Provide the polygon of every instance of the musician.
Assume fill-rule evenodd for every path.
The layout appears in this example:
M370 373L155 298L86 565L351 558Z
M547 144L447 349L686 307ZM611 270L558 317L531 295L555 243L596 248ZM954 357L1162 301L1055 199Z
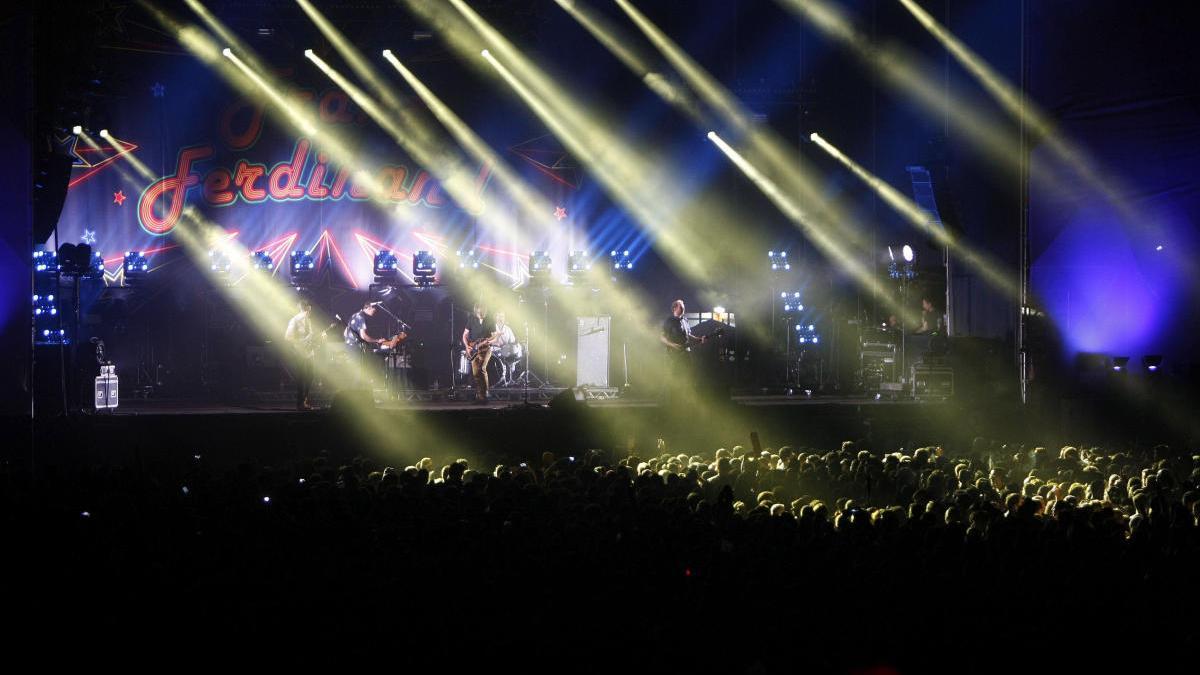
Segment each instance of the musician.
M367 345L377 345L384 342L384 338L377 338L370 335L368 331L368 319L376 314L379 302L365 302L360 311L353 314L344 331L344 341L351 348L361 350Z
M497 312L495 316L495 325L497 333L494 346L503 350L519 344L518 340L511 326L506 323L506 315L502 312Z
M671 306L671 316L664 320L659 340L667 347L667 352L674 362L679 355L686 353L688 346L695 342L705 343L706 337L695 338L691 333L690 327L684 316L686 310L684 302L680 299L676 299Z
M511 373L515 366L515 362L521 358L521 346L511 326L506 323L506 315L502 312L496 312L495 317L497 335L494 341L494 347L499 350L502 365L504 369L502 383L511 381Z
M293 359L294 365L294 378L296 386L296 404L298 410L313 410L308 400L313 378L315 352L314 333L310 322L311 302L306 298L301 298L298 302L299 312L290 319L285 332L285 340L291 343L296 352L297 358Z
M473 313L462 335L462 342L470 359L472 375L476 386L476 403L487 403L489 383L487 369L491 356L492 345L499 335L496 323L487 316L487 308L481 303L476 303L473 309Z
M929 334L942 329L944 320L944 317L937 312L933 303L928 297L923 297L921 302L922 306L920 325L915 332L917 334Z

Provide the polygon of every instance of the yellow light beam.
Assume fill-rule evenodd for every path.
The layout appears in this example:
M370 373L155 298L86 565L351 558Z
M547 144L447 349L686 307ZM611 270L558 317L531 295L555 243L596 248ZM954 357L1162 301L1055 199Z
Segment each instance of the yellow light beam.
M489 165L492 169L492 176L514 200L524 213L526 223L532 225L544 236L552 236L558 230L550 219L555 208L547 199L529 187L503 159L389 50L383 50L383 56L398 72L460 145L479 163Z
M819 249L853 277L862 287L883 300L907 322L915 322L918 318L912 309L901 306L892 299L872 272L859 260L848 254L840 248L828 233L810 223L808 215L791 200L787 198L776 184L726 142L714 131L710 131L706 136L794 223L799 226L805 234Z
M229 287L213 277L213 284L241 314L248 324L266 343L280 346L275 351L283 362L296 367L298 354L280 339L298 298L295 291L264 270L249 269L240 287ZM363 408L354 403L349 411L360 441L367 447L379 448L395 452L407 451L411 455L435 444L454 453L453 435L426 419L419 419L411 413L400 413L405 419L406 433L403 438L397 436L390 421L373 408ZM203 217L193 205L184 209L180 223L173 231L173 236L198 269L212 277L211 268L208 264L209 252L215 249L224 252L232 260L248 261L250 253L222 228ZM372 374L352 359L341 366L319 361L314 367L324 382L371 381ZM125 154L125 158L141 177L141 183L118 164L116 169L131 184L141 189L160 178L133 154ZM81 133L82 138L97 151L104 152L93 139ZM327 324L330 318L317 316L316 321Z
M966 265L979 272L986 282L1012 298L1019 297L1019 289L1016 283L1016 271L1005 272L1000 264L974 249L954 236L946 229L933 224L930 214L886 182L868 171L814 131L810 137L812 141L848 168L871 188L891 207L913 226L942 245L951 248Z

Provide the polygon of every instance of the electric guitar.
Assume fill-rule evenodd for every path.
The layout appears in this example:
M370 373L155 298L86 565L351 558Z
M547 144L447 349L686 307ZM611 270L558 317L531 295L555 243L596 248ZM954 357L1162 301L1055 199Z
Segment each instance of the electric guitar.
M294 341L295 348L302 357L309 358L315 358L316 354L316 348L330 330L341 325L339 321L335 321L319 333L311 333L307 337Z
M468 342L466 349L466 357L468 361L473 360L483 346L487 345L491 345L492 337L489 336Z
M698 345L705 344L708 339L720 337L724 334L725 329L723 327L715 330L710 334L703 336L689 336L682 346L668 348L671 353L683 353L690 352L693 345Z

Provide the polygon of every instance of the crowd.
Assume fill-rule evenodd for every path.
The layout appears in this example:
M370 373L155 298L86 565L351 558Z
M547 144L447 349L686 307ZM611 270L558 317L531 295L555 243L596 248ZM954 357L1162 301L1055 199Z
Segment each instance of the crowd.
M78 644L92 636L102 649L207 656L250 652L276 663L339 664L365 659L401 664L523 663L527 669L655 669L742 672L984 672L1050 669L1041 651L1074 664L1110 665L1116 653L1173 665L1176 655L1195 655L1200 498L1200 457L1161 446L1137 449L1015 447L978 439L958 452L929 447L881 452L849 441L834 449L730 447L704 453L665 447L621 457L598 451L483 467L461 459L388 466L365 456L343 463L326 454L285 465L214 468L201 452L186 467L94 466L43 469L33 476L6 464L0 497L10 608L18 608L28 634ZM570 667L553 657L574 654Z

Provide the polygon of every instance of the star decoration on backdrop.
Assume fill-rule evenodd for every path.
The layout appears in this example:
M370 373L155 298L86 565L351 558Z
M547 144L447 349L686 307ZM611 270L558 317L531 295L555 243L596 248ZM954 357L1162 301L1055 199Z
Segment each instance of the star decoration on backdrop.
M86 244L91 245L95 244L97 240L95 231L93 230L85 229L83 234L81 238L82 242Z
M72 158L73 166L88 165L88 161L77 151L78 147L79 137L73 134L62 137L55 137L54 143L61 153Z
M567 217L567 212L564 206L559 206L555 208L554 216L556 219L561 221Z
M114 193L113 198L113 203L117 204L118 206L122 206L127 197L124 195L123 190L119 190Z
M154 98L163 98L165 95L165 87L161 82L157 82L150 88Z

